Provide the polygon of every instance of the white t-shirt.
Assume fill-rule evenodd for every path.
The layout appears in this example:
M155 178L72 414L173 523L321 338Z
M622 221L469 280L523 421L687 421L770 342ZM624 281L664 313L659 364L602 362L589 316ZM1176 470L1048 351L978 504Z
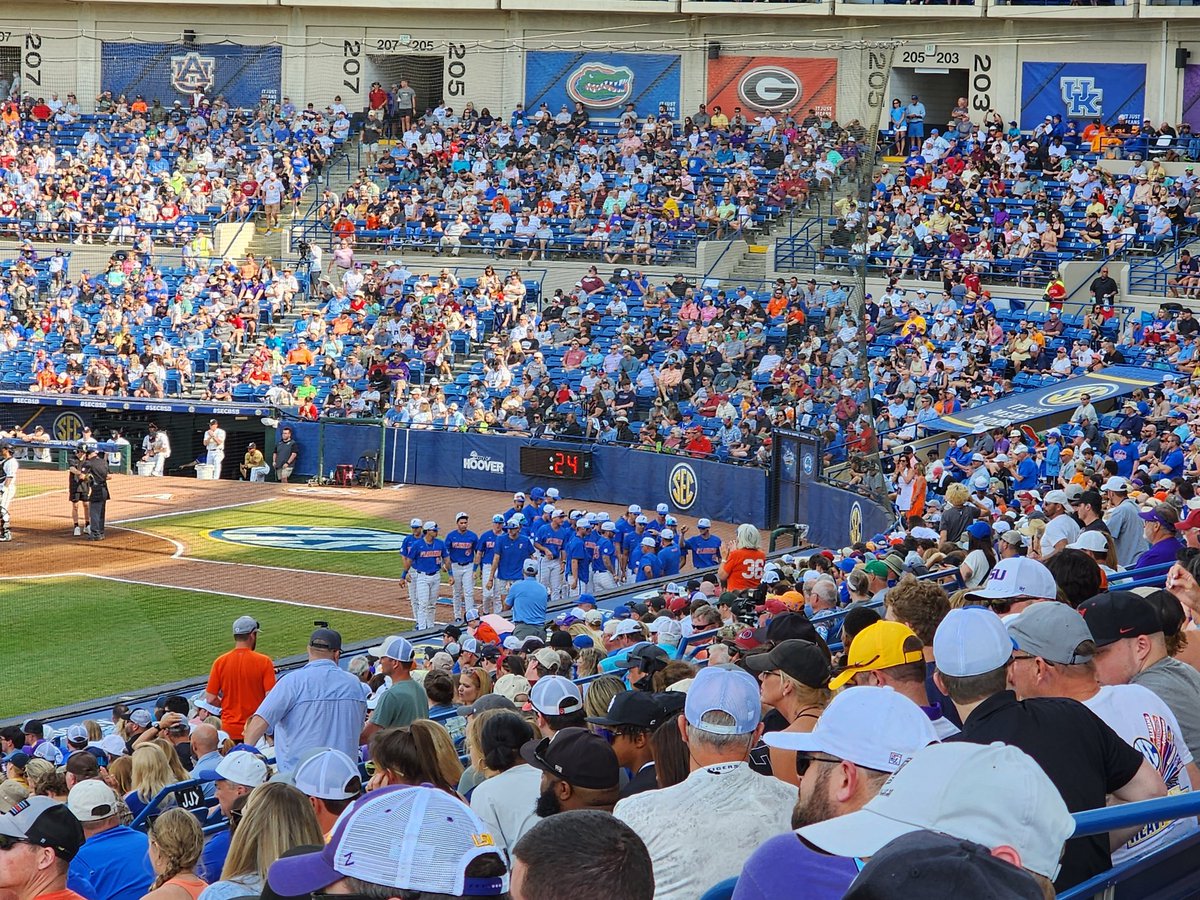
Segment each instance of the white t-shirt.
M965 587L973 589L978 587L984 583L990 570L987 555L981 550L977 549L970 552L963 561L973 573L965 582Z
M1051 519L1047 524L1040 541L1043 556L1047 556L1054 552L1057 543L1065 539L1067 543L1071 543L1078 539L1081 529L1072 516L1064 514Z
M694 770L683 783L619 800L613 814L631 827L649 848L655 875L655 900L695 900L720 881L738 875L749 856L767 839L790 830L791 814L797 799L797 788L775 778L756 773L744 762L722 764ZM719 846L697 835L719 833Z
M1173 713L1157 695L1140 684L1103 686L1098 693L1084 703L1103 720L1123 739L1142 754L1161 775L1170 795L1189 793L1192 788L1186 768L1193 760L1192 754L1183 742L1181 730ZM1198 819L1192 817L1148 825L1112 854L1114 865L1134 857L1141 857L1195 831Z
M511 859L511 850L523 835L539 821L536 810L541 784L541 771L527 764L520 764L479 784L471 794L470 806L489 828L497 844L497 849L507 861Z

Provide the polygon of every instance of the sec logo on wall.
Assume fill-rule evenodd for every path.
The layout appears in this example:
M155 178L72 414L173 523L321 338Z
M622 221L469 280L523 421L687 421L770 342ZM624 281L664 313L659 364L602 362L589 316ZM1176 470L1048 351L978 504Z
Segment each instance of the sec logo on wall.
M272 526L246 526L208 531L208 537L219 541L264 549L327 552L380 552L399 551L406 535L399 533L367 528L287 525Z
M691 507L698 497L698 480L694 469L688 463L680 463L673 467L669 475L669 495L675 506L681 510L685 510Z

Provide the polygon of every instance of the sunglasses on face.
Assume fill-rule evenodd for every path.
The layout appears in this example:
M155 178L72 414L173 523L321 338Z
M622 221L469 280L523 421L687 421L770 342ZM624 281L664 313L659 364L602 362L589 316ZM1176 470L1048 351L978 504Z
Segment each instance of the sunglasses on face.
M798 778L803 778L813 762L824 762L836 764L842 761L835 757L821 755L817 753L798 751L796 755L796 773Z

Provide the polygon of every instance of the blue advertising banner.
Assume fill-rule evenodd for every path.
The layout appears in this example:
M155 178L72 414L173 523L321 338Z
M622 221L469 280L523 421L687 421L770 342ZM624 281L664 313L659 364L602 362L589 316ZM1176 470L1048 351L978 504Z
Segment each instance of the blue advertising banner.
M653 454L620 447L593 445L592 478L585 480L538 478L520 474L520 447L528 442L513 437L389 428L384 449L384 481L504 492L527 491L536 486L558 486L574 505L598 502L623 505L668 503L672 511L729 522L749 522L765 528L768 480L765 469L735 466L677 456ZM379 446L378 427L332 424L324 424L322 458L318 459L318 423L289 421L300 447L297 476L313 475L319 463L326 475L339 464L355 464L362 452L374 452ZM561 445L578 451L580 444ZM542 441L538 446L555 446Z
M1020 128L1031 131L1048 116L1061 115L1064 121L1075 119L1082 127L1088 120L1101 119L1107 126L1122 122L1140 124L1145 110L1146 66L1142 64L1108 63L1070 63L1024 62L1022 68Z
M1078 406L1082 396L1086 394L1094 404L1130 393L1137 389L1155 386L1162 382L1168 371L1128 366L1118 366L1068 379L1056 384L1015 394L982 406L965 409L956 414L932 420L929 424L930 429L964 433L970 433L980 426L991 428L1029 422L1072 410Z
M178 44L102 41L101 60L101 87L117 97L123 95L131 102L139 93L149 103L156 99L169 106L178 99L187 105L190 97L198 92L210 98L222 96L234 107L256 107L263 97L278 101L281 83L282 48L278 46L250 46L227 44Z
M662 106L673 119L679 115L681 58L678 54L640 54L561 51L537 51L526 54L525 107L531 114L544 102L554 115L564 106L573 111L575 102L581 102L593 118L617 119L627 103L633 103L639 117L659 113Z

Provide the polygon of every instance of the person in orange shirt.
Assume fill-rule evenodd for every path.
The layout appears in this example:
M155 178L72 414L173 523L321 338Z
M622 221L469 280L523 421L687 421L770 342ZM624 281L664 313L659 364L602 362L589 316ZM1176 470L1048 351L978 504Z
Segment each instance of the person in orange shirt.
M289 351L286 358L289 365L296 365L309 366L313 364L314 358L312 351L308 348L306 344L301 343Z
M783 314L787 306L787 296L781 292L773 295L768 302L767 309L767 313L771 318L775 318Z
M142 96L138 95L135 99L130 108L132 113L137 114L144 114L149 110L146 102Z
M41 370L36 377L36 382L40 390L44 392L52 392L57 389L58 379L52 363L46 362Z
M242 741L245 724L258 708L267 694L275 686L275 670L271 658L255 650L260 624L250 616L242 616L233 623L234 648L216 659L212 665L204 700L221 708L221 721L224 729L234 741Z
M730 552L718 568L718 577L728 591L735 591L756 588L761 581L767 555L760 549L760 533L756 527L748 523L739 524L736 534L736 549Z

